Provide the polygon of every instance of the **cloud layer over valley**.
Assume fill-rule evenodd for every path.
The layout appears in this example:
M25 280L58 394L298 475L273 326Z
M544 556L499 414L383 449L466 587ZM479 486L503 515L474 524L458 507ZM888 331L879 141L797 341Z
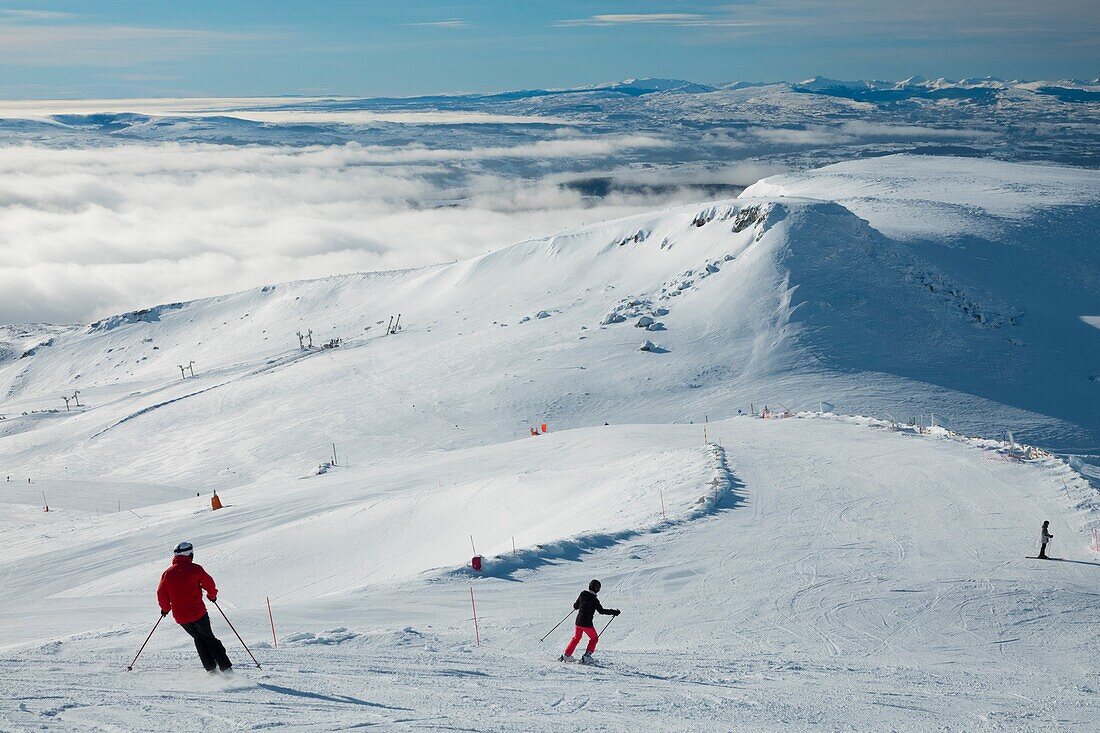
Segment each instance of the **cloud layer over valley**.
M6 147L0 155L0 322L82 321L141 306L222 293L271 282L357 271L417 266L477 255L504 244L575 224L645 210L670 198L672 194L618 193L596 201L553 181L508 178L496 173L454 169L453 161L509 158L547 160L572 156L611 155L622 146L651 145L657 141L641 138L542 142L510 149L430 150L421 148L375 149L354 144L297 148L172 143L130 144L73 150L32 146Z
M1091 143L1098 129L1093 89L1014 85L949 88L906 86L908 98L877 104L850 98L832 82L707 87L674 80L632 80L582 89L396 99L298 98L29 101L0 103L0 323L86 322L115 313L282 281L368 270L415 267L472 256L527 238L666 205L729 197L765 175L864 156L900 152L1004 157L1094 165L1100 157Z

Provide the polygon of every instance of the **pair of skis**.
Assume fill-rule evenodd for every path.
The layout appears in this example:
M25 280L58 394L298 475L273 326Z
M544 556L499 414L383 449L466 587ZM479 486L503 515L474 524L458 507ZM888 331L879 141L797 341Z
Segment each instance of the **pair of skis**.
M587 657L583 656L579 659L566 659L564 655L559 656L558 661L562 663L572 663L581 665L601 667L606 665L589 656Z

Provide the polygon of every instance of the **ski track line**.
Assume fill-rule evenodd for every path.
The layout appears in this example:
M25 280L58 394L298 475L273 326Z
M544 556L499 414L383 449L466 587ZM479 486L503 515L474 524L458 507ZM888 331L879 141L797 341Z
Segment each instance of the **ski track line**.
M123 418L108 427L104 428L90 436L88 440L93 440L98 437L123 424L160 408L182 401L191 397L197 396L230 384L234 380L230 380L209 387L146 407Z
M88 438L92 440L130 421L153 411L184 400L218 389L237 382L266 374L282 367L294 365L314 355L324 353L323 351L307 351L298 353L293 353L282 358L277 357L270 359L262 366L214 385L183 395L148 406L126 416L109 426L98 431Z

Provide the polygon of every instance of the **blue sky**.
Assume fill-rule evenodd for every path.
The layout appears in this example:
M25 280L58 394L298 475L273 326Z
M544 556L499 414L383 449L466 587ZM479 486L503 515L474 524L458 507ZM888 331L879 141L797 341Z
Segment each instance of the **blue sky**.
M845 78L901 78L914 74L951 77L991 75L1016 78L1096 77L1100 72L1100 3L1095 0L732 0L705 2L666 0L194 0L183 2L116 0L55 2L0 0L0 95L8 98L175 95L245 95L334 93L371 95L490 90L571 85L640 76L662 76L704 81L801 79L816 74Z

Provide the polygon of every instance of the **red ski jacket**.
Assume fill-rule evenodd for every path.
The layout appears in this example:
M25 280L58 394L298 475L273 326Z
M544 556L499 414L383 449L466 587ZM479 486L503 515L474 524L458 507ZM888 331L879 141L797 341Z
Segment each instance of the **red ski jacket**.
M194 563L192 558L187 556L177 556L172 559L172 564L162 575L156 595L162 612L171 611L176 622L181 625L197 621L208 612L202 600L201 590L205 590L209 599L214 602L217 597L217 589L213 579L200 565Z

